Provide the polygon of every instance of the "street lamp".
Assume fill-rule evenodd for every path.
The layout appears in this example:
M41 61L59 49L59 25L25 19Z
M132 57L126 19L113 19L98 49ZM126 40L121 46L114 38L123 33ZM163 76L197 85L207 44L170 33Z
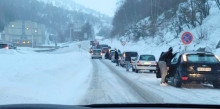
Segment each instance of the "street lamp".
M14 28L16 26L12 24L11 27Z
M35 35L38 31L36 29L32 35L32 48L34 48L34 38L33 40L34 33Z

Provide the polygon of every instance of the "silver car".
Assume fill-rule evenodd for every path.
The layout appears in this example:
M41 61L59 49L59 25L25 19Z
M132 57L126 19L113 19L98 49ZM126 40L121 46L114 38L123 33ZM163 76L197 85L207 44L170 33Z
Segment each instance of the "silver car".
M144 55L140 55L138 56L136 61L132 64L132 71L136 71L134 72L139 73L139 71L148 72L156 72L157 70L157 63L154 55L150 55L146 54Z
M101 49L93 49L93 50L91 54L91 58L94 59L95 58L102 59L102 53Z

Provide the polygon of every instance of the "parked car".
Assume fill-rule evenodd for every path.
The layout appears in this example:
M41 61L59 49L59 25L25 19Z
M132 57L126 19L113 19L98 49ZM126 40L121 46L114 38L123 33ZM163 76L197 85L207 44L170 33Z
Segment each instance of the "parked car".
M15 49L18 48L11 43L0 43L0 49Z
M172 59L169 71L169 73L167 76L166 81L170 80L171 81L172 81L175 87L181 87L183 83L184 84L191 83L191 82L198 83L208 83L213 84L213 87L216 88L220 88L220 61L218 57L212 53L210 52L198 52L194 51L192 52L180 52Z
M134 72L139 73L139 71L150 72L155 72L156 74L157 70L157 63L154 55L151 55L146 54L138 56L136 60L132 65L132 71L136 71Z
M111 60L113 55L114 55L115 51L116 50L110 50L109 60Z
M101 49L104 48L108 48L108 45L104 44L100 44Z
M136 51L127 51L122 53L122 57L120 61L120 64L123 68L125 65L125 60L126 56L131 56L131 60L132 62L130 63L134 63L136 61L138 54Z
M90 41L90 45L95 46L95 45L94 41Z
M91 54L91 58L94 59L95 58L102 59L102 54L101 49L94 49Z
M109 50L108 47L102 47L102 53L105 53Z
M8 44L0 43L0 49L9 49L9 48Z
M115 63L116 62L115 59L115 51L111 58L111 62ZM122 53L118 53L119 59L119 63L120 61L120 57L122 57Z

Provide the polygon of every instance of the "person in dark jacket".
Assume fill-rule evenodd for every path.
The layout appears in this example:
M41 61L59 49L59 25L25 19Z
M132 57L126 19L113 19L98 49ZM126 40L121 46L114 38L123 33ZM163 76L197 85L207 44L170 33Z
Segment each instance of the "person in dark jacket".
M125 58L126 67L126 71L129 71L131 62L131 58L130 55L127 55Z
M117 49L115 49L115 56L116 66L119 66L119 57Z
M161 72L162 77L161 82L161 86L165 86L169 85L165 82L167 81L165 80L168 73L169 67L167 66L170 66L172 58L177 54L173 54L172 51L173 53L173 49L174 48L170 47L167 52L162 52L160 56L158 64Z

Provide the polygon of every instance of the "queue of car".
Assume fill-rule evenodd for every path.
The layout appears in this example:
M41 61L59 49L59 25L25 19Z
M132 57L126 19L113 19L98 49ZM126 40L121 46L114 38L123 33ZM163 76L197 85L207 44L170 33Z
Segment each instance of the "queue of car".
M215 54L211 52L191 51L186 51L182 52L177 52L174 58L172 59L171 64L169 67L168 76L167 74L166 79L167 83L168 81L172 83L175 87L181 87L183 83L184 84L196 83L197 84L207 83L212 84L214 88L220 88L220 60ZM131 58L131 65L132 71L137 73L142 72L151 72L156 73L156 78L161 78L161 73L159 68L158 63L154 55L150 54L138 54L138 52L134 51L126 51L122 53L119 52L119 63L123 68L125 65L125 60L126 56L130 56ZM115 63L115 50L112 50L108 49L110 54L108 59L112 61L111 62ZM104 47L103 46L101 50L100 48L98 54L100 54L102 50L106 48ZM98 51L94 50L93 53Z

